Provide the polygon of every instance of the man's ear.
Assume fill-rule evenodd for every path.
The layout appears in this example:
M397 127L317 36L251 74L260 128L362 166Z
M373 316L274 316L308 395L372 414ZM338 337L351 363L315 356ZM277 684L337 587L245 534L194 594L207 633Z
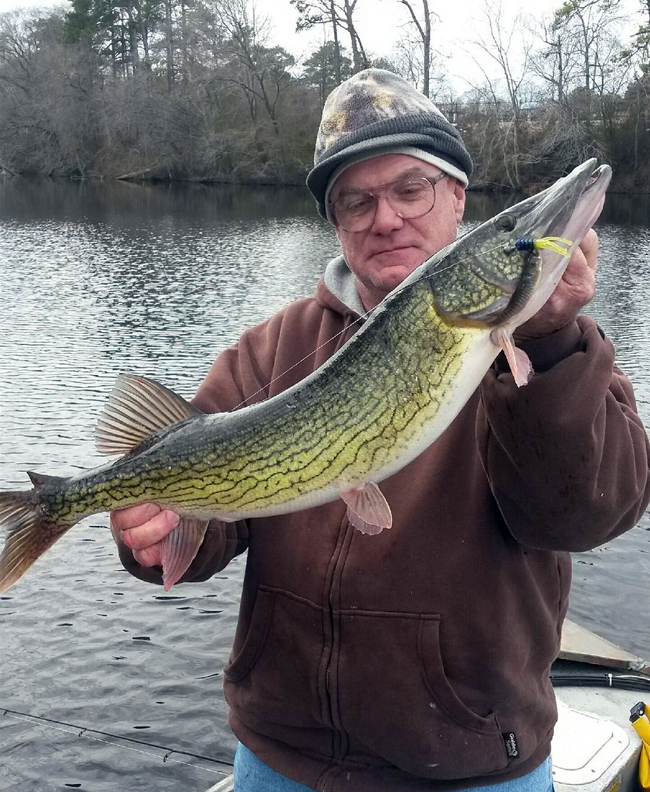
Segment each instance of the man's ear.
M461 182L457 180L454 180L454 190L453 201L457 224L459 224L462 220L464 213L466 198L465 188Z

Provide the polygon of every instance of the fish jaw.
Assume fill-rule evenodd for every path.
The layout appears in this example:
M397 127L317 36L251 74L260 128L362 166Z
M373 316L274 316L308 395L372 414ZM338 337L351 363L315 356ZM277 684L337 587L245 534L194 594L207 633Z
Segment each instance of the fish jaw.
M542 194L532 199L532 214L525 220L531 224L526 238L533 246L532 250L524 254L525 261L522 276L509 304L497 323L497 329L493 331L492 341L504 351L516 384L520 386L527 384L534 374L533 365L524 351L514 346L513 334L515 329L537 314L557 288L573 254L602 211L605 199L605 193L611 179L611 169L606 164L595 170L596 160L588 160Z
M545 191L543 201L536 209L539 219L531 218L532 232L526 235L536 238L552 236L564 238L571 242L564 254L548 249L540 249L541 267L538 283L527 303L508 320L507 329L512 331L536 314L547 301L562 278L571 257L598 218L604 206L605 194L611 180L612 172L608 164L595 168L596 160L592 159L575 168L572 172ZM546 227L546 232L534 230Z

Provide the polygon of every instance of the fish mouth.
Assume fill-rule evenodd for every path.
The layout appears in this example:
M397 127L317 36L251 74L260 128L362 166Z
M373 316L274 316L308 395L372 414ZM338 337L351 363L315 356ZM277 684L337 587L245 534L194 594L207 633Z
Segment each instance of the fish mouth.
M513 329L537 313L553 292L561 279L571 257L599 216L604 205L606 191L611 180L612 169L606 164L596 167L597 159L591 158L541 193L526 200L510 210L516 218L515 234L518 239L542 239L546 237L556 237L566 240L561 250L541 249L538 281L529 300L509 317L508 325Z
M593 224L602 210L605 193L611 179L612 171L607 164L596 168L597 160L592 158L576 168L569 174L544 191L519 205L521 217L517 225L518 234L537 238L545 236L560 236L571 240L573 250L577 247L585 234Z

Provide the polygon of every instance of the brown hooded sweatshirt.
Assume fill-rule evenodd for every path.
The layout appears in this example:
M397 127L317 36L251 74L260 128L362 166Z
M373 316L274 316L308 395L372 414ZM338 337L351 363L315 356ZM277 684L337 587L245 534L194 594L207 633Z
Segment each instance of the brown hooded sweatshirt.
M591 319L582 317L558 333L525 346L537 373L528 386L518 389L500 358L447 431L418 458L380 485L393 513L393 527L376 536L363 535L350 526L343 501L287 515L229 524L226 529L212 527L184 580L205 580L248 547L248 557L238 626L231 657L225 669L225 690L233 733L271 768L312 788L329 792L427 792L505 781L532 771L547 758L557 709L548 671L558 651L571 577L569 552L594 548L636 524L650 498L648 439L636 411L631 383L614 367L614 350ZM218 357L193 402L205 412L224 411L280 393L326 361L359 326L360 302L342 258L332 261L313 298L298 301L251 331ZM126 547L120 547L125 568L140 578L160 582L160 571L140 568Z

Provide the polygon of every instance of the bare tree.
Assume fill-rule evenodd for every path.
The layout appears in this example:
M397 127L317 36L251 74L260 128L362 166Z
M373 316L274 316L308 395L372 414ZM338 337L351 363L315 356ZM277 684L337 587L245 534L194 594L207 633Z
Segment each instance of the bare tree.
M357 8L358 0L290 0L300 14L296 29L301 30L309 29L317 25L331 25L336 49L340 59L340 46L338 36L338 30L346 31L349 37L353 63L353 71L357 72L368 67L369 63L354 18L354 14Z
M267 47L268 19L258 16L254 4L250 5L246 0L219 0L219 19L225 33L223 48L229 59L219 78L236 86L243 94L248 104L251 118L254 122L258 120L257 109L259 104L263 107L272 123L275 134L279 134L277 116L278 101L293 79L289 71L294 62L293 57L280 47Z
M83 177L93 159L98 133L98 109L94 101L95 91L101 83L92 54L83 48L66 46L61 43L63 17L54 11L49 17L36 19L24 11L0 15L0 150L4 167L13 171Z
M424 62L422 56L422 43L411 27L404 31L397 41L392 53L390 59L378 60L373 61L375 66L396 72L413 84L422 89L425 81L424 70ZM428 61L429 81L428 96L438 103L442 101L449 101L450 92L454 93L450 87L446 59L443 55L432 50Z
M633 48L638 52L641 57L642 71L647 72L650 68L650 0L639 0L643 21L638 30L634 35Z
M582 85L587 93L598 90L604 62L611 60L610 56L604 57L604 51L612 37L612 32L620 18L620 0L569 0L555 13L552 27L555 32L562 31L572 37L578 49L582 63L581 75Z
M405 6L409 14L413 25L417 31L421 48L422 76L422 91L428 98L430 94L431 48L431 19L432 13L429 8L429 4L428 0L419 0L421 7L421 16L417 13L414 0L397 0L400 4Z
M477 57L473 58L482 73L497 116L503 115L505 108L508 108L508 120L502 139L503 158L508 180L512 188L520 189L522 185L520 170L521 93L527 74L530 51L530 44L519 34L522 29L521 12L507 25L500 3L486 0L482 15L486 36L479 36L473 43L486 57L492 65L496 65L498 78L492 78L492 73ZM518 53L513 52L513 41L520 44ZM501 86L505 86L505 103L502 98L503 93Z
M174 84L174 73L175 69L174 64L173 29L172 20L172 0L164 0L165 16L165 43L166 65L167 88L170 94Z
M351 48L353 57L354 71L356 72L368 67L369 63L355 23L353 17L358 1L359 0L343 0L342 13L342 25L347 32L350 38ZM333 6L333 0L329 0Z
M561 104L565 104L568 96L575 84L575 76L579 66L579 51L574 37L569 30L555 25L555 18L553 15L550 19L534 20L527 26L530 35L537 39L541 47L531 55L529 64L532 73L540 78L548 87L548 94L551 100Z

